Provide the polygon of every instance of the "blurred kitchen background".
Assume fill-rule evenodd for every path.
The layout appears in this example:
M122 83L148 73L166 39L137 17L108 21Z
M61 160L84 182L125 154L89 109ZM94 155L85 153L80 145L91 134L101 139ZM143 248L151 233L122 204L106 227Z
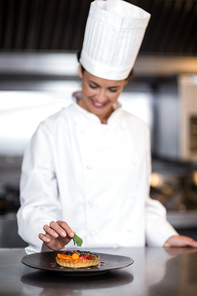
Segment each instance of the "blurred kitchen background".
M0 0L0 247L22 247L27 245L17 234L16 212L19 207L19 185L22 157L27 144L40 121L72 102L71 96L72 92L80 89L80 81L77 75L77 63L76 52L81 48L84 30L91 0ZM152 16L134 70L134 75L119 99L125 109L138 116L147 123L151 130L152 146L152 158L151 197L159 200L167 207L168 219L180 233L197 239L197 0L130 0L129 2L139 6L148 11Z

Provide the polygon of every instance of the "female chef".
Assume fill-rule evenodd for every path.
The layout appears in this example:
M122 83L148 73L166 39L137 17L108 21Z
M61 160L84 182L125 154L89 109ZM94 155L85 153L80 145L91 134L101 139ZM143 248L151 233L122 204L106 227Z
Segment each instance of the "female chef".
M21 206L17 215L20 236L30 245L26 248L27 254L48 250L61 250L68 244L72 246L72 238L75 232L84 239L83 248L100 247L109 247L156 246L190 246L197 247L197 242L189 238L178 235L171 225L167 222L165 209L159 202L149 198L150 154L149 130L145 124L138 118L124 111L118 102L118 98L127 82L127 78L133 66L141 44L150 16L147 12L126 2L118 0L92 1L87 22L79 68L79 75L82 80L82 91L74 94L74 103L51 116L39 125L25 153L22 168L20 191Z

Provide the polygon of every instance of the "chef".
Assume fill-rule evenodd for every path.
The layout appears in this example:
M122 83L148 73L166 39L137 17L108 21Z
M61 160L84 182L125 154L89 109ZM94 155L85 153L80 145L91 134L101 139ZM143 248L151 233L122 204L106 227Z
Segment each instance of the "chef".
M20 187L20 196L21 206L17 214L19 234L29 245L26 249L27 254L43 251L64 249L68 243L71 248L74 232L83 237L83 248L100 247L169 246L190 246L197 247L197 242L188 237L180 236L166 220L166 210L159 202L149 197L149 179L151 170L150 161L150 140L149 129L140 119L123 110L118 101L119 96L127 82L129 74L133 68L150 16L147 12L129 3L118 0L96 1L91 3L78 70L82 83L82 90L73 94L73 103L68 107L51 116L39 125L25 153L23 160Z

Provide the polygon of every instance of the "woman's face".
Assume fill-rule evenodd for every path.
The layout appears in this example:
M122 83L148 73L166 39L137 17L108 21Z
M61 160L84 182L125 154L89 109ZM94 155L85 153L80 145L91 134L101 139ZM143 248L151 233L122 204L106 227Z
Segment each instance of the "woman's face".
M90 112L98 116L102 123L106 123L109 117L113 111L113 104L117 101L119 96L127 82L127 80L114 81L101 78L95 76L86 71L82 74L80 66L79 69L79 75L82 79L82 97L78 103L81 107Z

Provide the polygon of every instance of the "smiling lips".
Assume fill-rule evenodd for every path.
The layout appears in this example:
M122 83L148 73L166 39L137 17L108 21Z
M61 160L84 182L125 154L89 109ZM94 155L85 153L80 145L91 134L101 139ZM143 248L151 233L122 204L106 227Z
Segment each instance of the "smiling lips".
M91 99L92 103L93 106L97 108L101 108L100 109L105 107L107 105L107 101L106 103L100 103L96 102Z

